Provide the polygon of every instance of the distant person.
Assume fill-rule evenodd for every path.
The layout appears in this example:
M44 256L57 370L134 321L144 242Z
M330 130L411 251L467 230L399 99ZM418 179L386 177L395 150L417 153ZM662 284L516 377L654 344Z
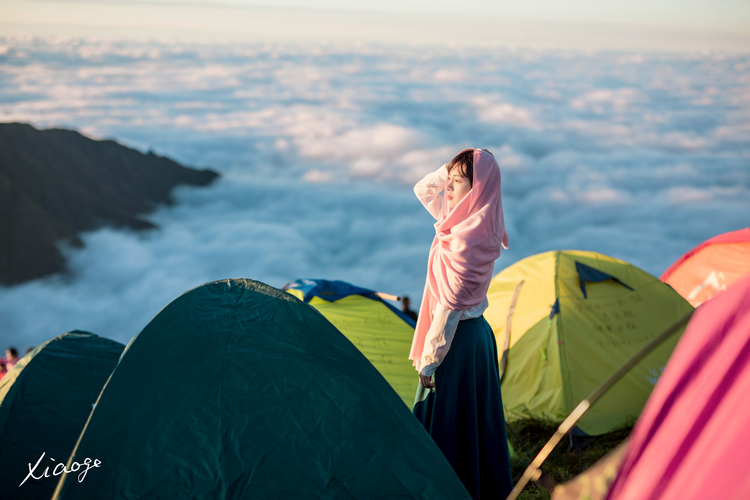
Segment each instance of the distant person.
M35 348L33 347L28 347L25 352L25 354L27 354L33 350Z
M2 379L7 372L6 364L1 362L0 363L0 380Z
M412 319L416 322L418 320L418 316L416 312L410 309L410 300L408 296L403 296L402 301L402 312L403 312Z
M18 352L15 347L11 347L6 350L6 360L5 362L7 371L15 365L19 359Z
M488 306L487 292L496 260L500 257L501 247L508 248L508 236L505 230L501 196L501 172L493 155L486 150L469 148L463 150L448 163L423 178L413 189L419 200L437 221L434 225L436 232L429 254L425 291L409 357L414 363L420 379L413 411L453 468L474 499L506 498L513 487L500 384L497 347L493 331L482 314Z

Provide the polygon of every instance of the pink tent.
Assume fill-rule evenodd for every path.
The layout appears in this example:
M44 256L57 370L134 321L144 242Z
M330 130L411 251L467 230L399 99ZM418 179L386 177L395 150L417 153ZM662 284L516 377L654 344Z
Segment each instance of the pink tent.
M607 500L743 500L750 499L750 277L746 277L697 309L632 432L620 471L609 492Z

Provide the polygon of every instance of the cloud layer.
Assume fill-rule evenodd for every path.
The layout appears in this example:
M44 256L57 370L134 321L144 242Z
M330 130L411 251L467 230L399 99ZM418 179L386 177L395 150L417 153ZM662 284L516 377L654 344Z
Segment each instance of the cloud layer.
M423 288L427 254L433 233L432 221L413 195L412 184L466 147L486 147L495 154L503 172L503 198L511 244L496 264L496 271L527 256L553 249L590 249L621 258L657 275L684 252L713 235L747 226L750 209L750 57L715 54L665 54L411 47L254 44L192 44L0 37L0 120L73 128L96 138L112 138L145 152L150 149L191 166L216 168L225 174L221 182L207 189L178 191L179 205L161 209L151 217L163 229L142 235L105 229L85 235L86 249L68 252L73 274L0 290L0 331L5 342L23 349L76 327L127 342L167 303L186 290L209 280L246 276L278 287L298 277L340 279L390 293L408 293L418 305Z

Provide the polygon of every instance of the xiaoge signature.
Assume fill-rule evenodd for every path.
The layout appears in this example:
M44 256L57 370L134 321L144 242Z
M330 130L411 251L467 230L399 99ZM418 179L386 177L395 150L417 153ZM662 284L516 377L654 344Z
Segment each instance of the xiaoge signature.
M78 475L78 482L81 483L85 477L89 469L101 466L101 462L98 458L93 461L89 458L86 458L82 463L74 462L71 465L70 469L66 469L65 463L61 462L57 463L52 472L52 476L58 476L64 473L77 472L83 467L85 467ZM49 472L49 465L44 469L44 473L39 475L38 477L33 474L35 472L44 458L46 452L44 451L32 469L31 463L28 464L29 472L25 479L21 483L19 487L23 485L30 477L37 480L50 477ZM55 459L50 457L50 460L55 461Z

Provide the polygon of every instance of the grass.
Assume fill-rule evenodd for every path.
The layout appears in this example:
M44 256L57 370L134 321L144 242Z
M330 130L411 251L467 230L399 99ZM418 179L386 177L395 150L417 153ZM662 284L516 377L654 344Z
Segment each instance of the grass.
M542 469L559 483L565 482L584 471L626 438L632 429L632 425L600 436L578 438L575 449L571 448L570 440L567 436L557 446L542 465ZM530 417L508 424L508 437L516 452L516 457L510 459L514 485L518 482L526 468L556 431L559 424ZM520 500L545 500L550 498L549 494L540 487L529 483L520 496Z

